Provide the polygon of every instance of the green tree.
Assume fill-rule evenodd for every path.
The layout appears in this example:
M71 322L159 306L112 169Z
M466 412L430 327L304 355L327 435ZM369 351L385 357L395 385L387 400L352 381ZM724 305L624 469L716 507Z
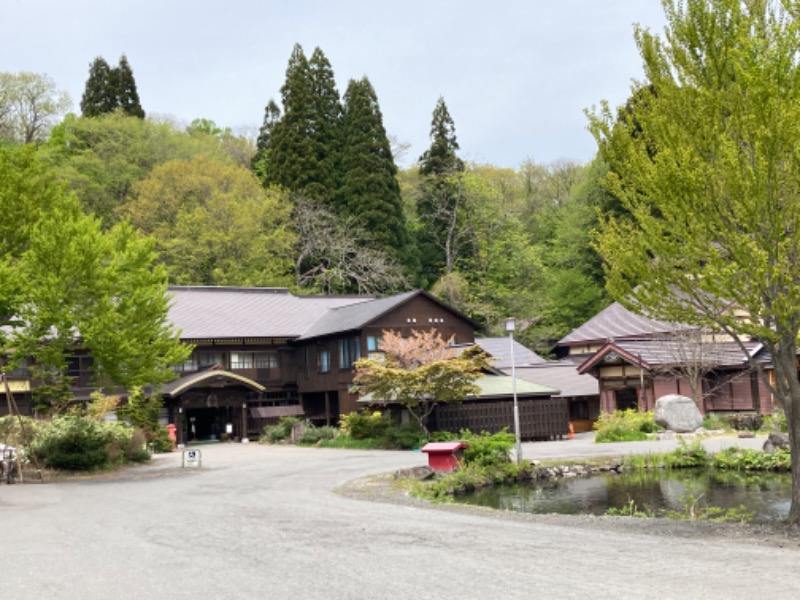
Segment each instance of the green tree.
M133 73L126 56L123 54L120 59L113 78L116 88L117 103L124 113L137 118L144 119L145 113L141 105Z
M7 332L3 341L2 353L11 357L11 368L22 359L33 359L40 371L50 375L55 388L65 389L67 358L76 348L89 350L94 360L94 371L99 384L124 386L156 384L174 377L171 365L184 359L189 353L167 320L168 298L165 271L156 264L151 241L140 237L125 223L103 233L97 220L82 213L78 202L59 185L31 149L0 150L0 174L11 164L19 171L0 179L0 196L10 215L20 216L13 233L4 232L4 251L0 276L13 282L13 293L4 295L5 313L17 319L21 325Z
M135 183L147 177L155 166L170 160L189 159L202 154L223 161L248 162L241 150L229 146L226 140L207 135L192 135L178 130L169 123L130 117L118 110L95 118L77 117L69 114L63 122L54 128L50 139L43 147L43 157L53 168L58 177L78 196L85 210L101 219L106 228L118 222L120 209L128 202Z
M90 66L89 75L80 104L82 114L86 117L94 117L114 111L117 107L116 90L113 80L112 69L104 58L96 57Z
M285 82L281 89L283 109L282 116L273 102L268 103L259 143L259 168L265 186L278 185L294 193L303 193L304 197L328 204L332 203L339 186L339 163L341 147L341 105L332 69L323 52L317 47L309 61L306 57L301 46L296 44L289 59Z
M27 72L18 73L0 73L0 139L22 144L43 142L57 119L70 107L71 101L67 93L57 89L52 79L42 74Z
M290 226L291 204L284 194L273 189L265 190L251 172L243 167L201 156L188 160L169 161L154 168L148 177L135 186L132 200L124 206L123 212L136 227L153 237L161 260L166 266L171 282L178 284L284 286L292 282L293 264L292 257L296 236Z
M455 127L444 100L440 96L433 113L430 132L431 144L419 159L419 169L422 179L418 193L416 210L418 218L417 243L421 260L421 277L424 282L432 283L442 275L450 274L456 267L456 260L465 250L464 240L470 237L463 234L463 228L467 225L464 210L460 176L464 169L464 163L456 154L459 148L455 133Z
M95 117L121 109L125 114L142 119L146 116L141 106L132 70L124 53L120 59L117 67L112 68L103 57L98 57L92 62L80 105L83 116L88 117Z
M428 435L427 420L438 403L459 403L469 395L479 394L479 389L474 383L490 366L487 356L479 347L473 346L464 350L459 354L438 332L414 330L407 339L397 332L385 331L382 340L383 360L361 359L355 363L356 372L354 379L358 391L372 396L373 401L404 406Z
M793 478L790 522L800 522L800 382L797 369L797 341L800 330L800 203L796 202L800 191L800 71L797 50L800 45L800 2L664 0L667 24L663 38L637 26L635 33L647 80L640 93L647 100L635 103L619 125L607 105L589 116L592 130L611 169L607 182L630 216L605 218L597 245L607 264L609 290L616 298L635 309L663 319L711 327L725 332L740 342L750 337L760 340L772 357L773 378L762 377L788 416Z
M262 183L267 178L266 171L268 161L268 156L270 149L270 142L273 130L276 124L280 120L281 114L280 108L272 97L268 102L265 108L265 116L256 141L256 148L252 163L254 172Z
M372 237L379 245L399 258L404 258L407 245L407 233L396 168L384 126L376 94L368 79L364 77L360 81L351 80L344 97L343 129L345 142L342 163L343 182L340 192L339 213L353 216L358 226L371 233Z

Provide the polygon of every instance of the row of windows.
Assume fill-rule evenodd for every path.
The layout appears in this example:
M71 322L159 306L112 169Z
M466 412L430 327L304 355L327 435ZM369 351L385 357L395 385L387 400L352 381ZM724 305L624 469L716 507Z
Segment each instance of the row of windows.
M275 369L279 367L279 360L277 352L261 351L251 352L232 352L228 353L207 351L199 351L193 353L184 363L178 366L179 371L189 372L207 369L216 366L223 368L236 369Z

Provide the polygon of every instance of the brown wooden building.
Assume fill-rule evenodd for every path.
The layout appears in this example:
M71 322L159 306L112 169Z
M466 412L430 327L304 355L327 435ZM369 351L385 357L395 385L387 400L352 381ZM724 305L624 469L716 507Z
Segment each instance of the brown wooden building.
M614 303L563 338L558 344L557 353L576 363L578 373L591 375L598 380L600 395L599 409L603 412L630 409L646 411L654 408L655 400L662 396L675 393L695 398L702 413L751 412L766 414L772 413L772 396L738 344L720 337L704 334L688 326L657 321L632 313L619 304ZM765 371L769 372L769 357L758 342L745 342L746 349Z

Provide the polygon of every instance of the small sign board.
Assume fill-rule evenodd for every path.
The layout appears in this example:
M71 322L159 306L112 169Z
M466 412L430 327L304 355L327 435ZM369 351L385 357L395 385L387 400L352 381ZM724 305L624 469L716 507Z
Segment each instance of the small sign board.
M198 468L202 466L202 454L200 450L194 449L185 449L182 454L182 467L187 468Z

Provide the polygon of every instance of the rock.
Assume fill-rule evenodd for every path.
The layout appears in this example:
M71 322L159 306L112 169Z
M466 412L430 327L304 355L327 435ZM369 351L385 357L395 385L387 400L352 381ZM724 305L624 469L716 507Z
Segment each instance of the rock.
M431 478L434 474L433 469L426 465L399 470L394 474L395 479L415 479L421 481Z
M763 451L772 454L778 449L790 450L789 442L789 438L787 434L775 432L771 432L763 446Z
M692 432L703 425L703 418L694 401L690 398L674 394L670 394L657 399L655 406L654 415L655 422L666 429L679 433Z
M741 439L748 438L754 438L755 436L755 432L753 431L742 431L738 432L738 438L743 438Z

